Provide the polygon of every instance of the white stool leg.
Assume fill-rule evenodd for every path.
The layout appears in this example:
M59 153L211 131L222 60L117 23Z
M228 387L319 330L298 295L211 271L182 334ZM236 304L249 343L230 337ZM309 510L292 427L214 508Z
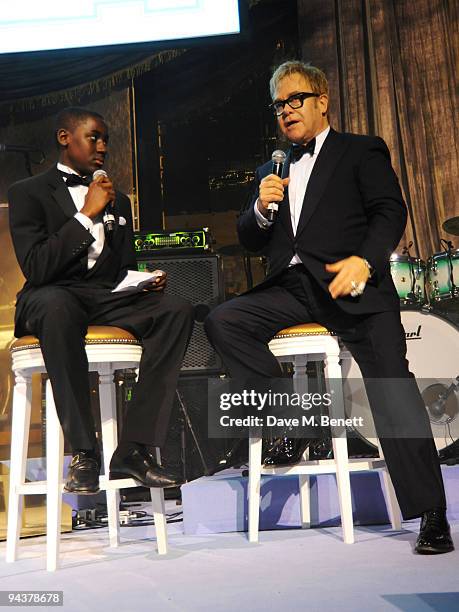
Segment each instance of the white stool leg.
M105 476L108 487L109 469L110 461L117 446L117 428L116 397L114 381L114 373L112 364L102 364L98 367L99 377L99 393L102 433L102 442L104 462ZM119 509L120 498L119 489L115 489L107 488L106 493L110 546L117 547L120 542Z
M309 475L299 474L299 490L300 512L301 524L302 528L311 528L310 487L310 479ZM307 363L308 363L307 355L295 355L293 363L293 379L294 391L300 395L308 393ZM303 460L307 462L309 453L308 448L303 455Z
M386 505L391 525L394 530L401 530L402 527L401 522L401 514L392 481L386 466L382 471L384 491L385 495ZM379 457L383 460L384 456L379 439L378 440Z
M168 550L167 523L165 510L164 491L162 488L151 488L150 491L155 528L156 532L157 546L157 550L159 555L167 554ZM160 449L156 447L156 458L158 465L161 465L161 460Z
M12 417L11 450L8 514L6 560L8 562L13 562L17 559L23 502L23 495L18 494L18 488L25 480L31 409L32 391L31 376L16 370L15 375L15 384L13 394Z
M310 476L305 474L299 474L299 492L300 508L301 528L311 528L311 485ZM302 460L306 462L309 458L309 449L305 449Z
M344 542L350 544L354 542L352 505L352 500L350 482L350 477L348 465L347 443L347 439L341 436L337 433L335 428L332 428L332 438L333 449L336 465L336 471L337 485Z
M257 437L252 437L252 431L249 438L249 470L248 493L248 525L249 541L254 543L258 541L260 503L261 464L262 456L262 439L257 431Z
M56 410L50 380L46 381L46 444L47 486L47 571L55 571L58 566L61 523L62 495L63 461L63 450L64 444L62 431Z
M352 501L347 443L346 430L344 426L331 427L333 449L336 466L336 475L344 543L354 543L353 515L352 510ZM344 418L344 401L341 377L341 368L339 364L339 351L338 344L335 340L336 347L336 351L327 354L326 367L326 375L328 379L330 391L332 392L332 402L330 412L331 418Z
M167 554L168 550L167 523L165 511L164 492L163 488L151 488L150 490L152 507L152 511L154 519L157 543L157 550L159 555Z

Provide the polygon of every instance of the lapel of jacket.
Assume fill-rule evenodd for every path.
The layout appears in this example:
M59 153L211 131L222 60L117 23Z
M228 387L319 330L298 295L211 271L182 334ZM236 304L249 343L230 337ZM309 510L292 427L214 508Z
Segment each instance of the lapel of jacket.
M280 203L279 208L279 220L283 225L288 235L292 241L294 240L293 229L291 221L290 205L289 200L288 185L284 193L285 193L284 200ZM289 151L283 168L282 178L285 178L289 176L290 162L291 156Z
M309 180L304 199L297 230L296 239L297 239L308 223L318 204L338 162L344 153L346 146L342 140L341 135L332 129L330 131L322 146Z
M62 179L56 165L48 171L46 176L48 183L52 190L52 195L54 199L59 205L67 217L73 217L77 211L76 207L70 194L69 190Z

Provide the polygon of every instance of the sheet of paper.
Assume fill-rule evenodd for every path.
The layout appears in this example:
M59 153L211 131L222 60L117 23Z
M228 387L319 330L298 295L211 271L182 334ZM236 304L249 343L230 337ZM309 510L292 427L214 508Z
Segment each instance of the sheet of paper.
M154 281L159 275L148 272L135 271L129 270L127 274L123 280L111 291L114 292L119 292L128 290L133 288L137 288L142 289L142 287Z

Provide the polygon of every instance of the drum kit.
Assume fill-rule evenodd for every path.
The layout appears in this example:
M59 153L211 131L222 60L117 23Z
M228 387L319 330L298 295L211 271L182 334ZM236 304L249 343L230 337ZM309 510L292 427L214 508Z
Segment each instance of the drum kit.
M391 273L401 304L401 308L415 309L419 308L433 311L438 310L445 311L445 306L454 311L459 311L459 249L454 249L451 242L442 240L447 250L431 255L426 262L416 257L411 256L409 250L411 244L404 248L402 256L395 253L390 258Z
M431 255L426 262L417 257L412 257L409 250L412 244L405 247L401 255L393 254L390 259L390 270L400 301L402 322L405 330L407 345L407 357L411 371L415 376L429 416L436 445L443 463L459 463L459 287L459 249L454 249L452 242L441 240L445 250ZM350 359L343 362L345 382L345 396L346 412L352 416L363 416L366 423L372 419L360 372L355 362ZM444 222L443 229L447 232L459 236L459 216ZM371 444L376 444L376 439L367 430L359 433Z

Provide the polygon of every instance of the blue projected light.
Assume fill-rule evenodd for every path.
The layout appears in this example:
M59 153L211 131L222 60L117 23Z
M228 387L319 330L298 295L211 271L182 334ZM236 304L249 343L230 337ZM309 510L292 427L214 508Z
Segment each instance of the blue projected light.
M240 33L240 21L238 0L81 0L71 3L65 3L60 0L17 0L13 2L2 2L0 14L0 53L6 53L112 45L128 43L153 42Z

